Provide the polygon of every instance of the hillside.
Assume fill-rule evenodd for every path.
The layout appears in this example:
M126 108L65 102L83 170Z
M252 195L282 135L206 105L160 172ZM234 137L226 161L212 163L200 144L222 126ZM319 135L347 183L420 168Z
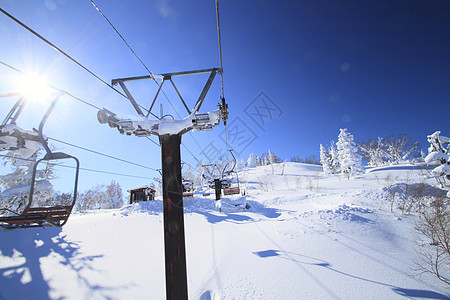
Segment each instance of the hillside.
M430 274L417 276L413 270L418 259L417 249L434 246L421 242L414 228L417 218L415 214L402 214L395 201L394 212L390 212L391 200L388 186L394 183L412 184L423 180L422 170L413 166L403 165L369 169L365 175L349 180L335 176L324 177L320 166L292 163L261 167L240 172L241 188L246 188L247 196L224 198L219 212L213 198L200 196L185 200L185 212L189 289L190 299L450 299L447 287ZM74 214L63 229L50 228L9 231L0 230L0 299L165 299L162 214L162 202L158 200L125 206L116 210L103 210ZM246 204L249 208L244 211L239 204Z

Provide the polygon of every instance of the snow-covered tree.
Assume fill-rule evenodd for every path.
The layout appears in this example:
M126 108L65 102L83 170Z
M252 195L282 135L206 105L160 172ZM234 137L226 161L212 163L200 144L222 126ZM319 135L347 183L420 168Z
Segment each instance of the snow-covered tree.
M352 133L351 135L345 127L344 129L340 129L340 133L338 137L337 147L340 166L341 172L348 178L355 175L363 173L364 169L362 163L362 156L358 152L358 148L355 142Z
M437 131L431 135L427 136L429 143L430 141L429 154L425 158L425 162L428 164L436 163L439 165L432 170L432 174L437 178L443 188L445 185L445 180L446 178L450 180L450 138L444 136L440 136L441 131ZM450 198L450 191L449 196Z
M97 186L79 194L77 198L76 209L79 211L84 211L99 208L99 203L104 201L103 200L104 196L103 190L104 186L98 185Z
M123 204L123 193L121 188L119 184L113 181L108 185L98 185L78 195L77 200L76 206L75 206L78 211L83 211L95 209L105 209L120 208Z
M28 203L31 186L33 167L36 161L38 153L36 153L27 159L24 159L18 155L10 153L3 159L5 159L4 165L13 169L13 172L0 176L0 184L4 189L0 194L0 208L6 208L15 211L19 211L25 207ZM37 171L35 181L33 197L33 203L38 206L54 205L54 191L50 180L55 178L54 171L54 165L50 163L42 164L42 166Z
M419 142L415 141L411 141L413 140L404 133L397 136L399 137L391 136L387 137L384 141L386 155L389 162L396 164L403 161L406 161L410 155L418 149Z
M116 182L112 180L110 184L106 186L104 202L102 203L101 208L106 209L110 209L119 208L123 206L123 193L119 183Z
M184 174L183 179L187 181L194 182L195 178L195 174L193 168L189 165L188 165Z
M256 157L252 152L249 156L248 160L247 161L247 167L252 168L257 166L257 162Z
M330 162L330 168L331 174L338 174L340 171L340 167L339 154L334 141L331 141L330 143L329 152L328 150L330 157L329 156Z
M239 162L238 160L237 167L237 171L240 171L244 169L245 167L245 163L243 159L242 158Z
M327 176L331 174L332 174L331 168L332 168L331 162L332 163L330 154L326 151L322 144L320 144L320 161L322 165L324 173Z
M367 160L369 166L379 166L383 165L387 163L387 157L384 140L379 136L377 140L373 139L369 139L369 142L357 143L362 153L363 158Z
M162 194L162 178L160 177L154 177L153 179L157 184L155 190L156 191L155 196L161 196ZM150 185L156 186L153 183Z
M275 154L269 150L268 153L269 157L269 161L271 164L280 163L281 161L280 157Z
M193 182L194 182L194 188L197 188L202 187L203 183L203 177L205 173L205 167L204 167L202 162L198 162L197 166L197 170L196 170Z
M268 151L268 152L262 154L261 157L262 161L262 165L269 165L282 162L281 161L281 159L275 154L269 150Z

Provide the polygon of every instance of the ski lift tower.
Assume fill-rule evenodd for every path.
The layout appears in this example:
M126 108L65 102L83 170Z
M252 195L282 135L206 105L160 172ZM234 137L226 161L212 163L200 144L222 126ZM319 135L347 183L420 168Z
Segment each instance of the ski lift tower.
M113 128L117 128L121 134L134 135L141 137L146 137L150 135L158 135L161 148L163 196L163 214L165 255L166 299L188 299L187 276L184 225L183 198L183 188L181 170L181 157L180 148L182 135L192 130L210 130L223 121L225 128L228 117L228 106L225 101L223 83L223 74L218 0L215 0L219 49L220 68L216 68L160 74L156 75L151 72L145 76L122 78L112 80L112 85L120 85L139 116L141 120L120 119L113 113L105 109L99 110L97 117L100 123L107 124ZM187 112L187 117L178 120L166 118L165 116L157 117L151 112L163 86L166 81L170 82ZM176 86L172 78L182 76L201 74L210 73L209 77L193 108L189 108ZM157 83L158 89L154 98L145 115L127 88L125 82L150 79ZM217 73L221 75L221 95L218 109L204 113L200 113L200 109ZM149 115L157 118L150 121Z
M166 290L167 299L187 299L187 278L183 206L183 187L182 183L180 147L182 135L192 130L210 130L222 121L226 124L228 116L228 108L223 97L218 105L218 109L204 113L199 112L216 74L222 72L222 68L214 68L200 70L170 73L157 75L152 74L145 76L115 79L111 81L113 85L119 84L122 88L133 106L140 117L140 120L120 119L113 113L105 109L98 111L98 118L99 122L118 129L121 134L132 135L143 137L156 134L160 140L162 165L163 203L164 234L165 248ZM187 117L179 120L163 117L152 120L147 118L152 114L152 109L165 81L170 81L187 111ZM210 75L193 109L189 109L172 79L173 77L200 74L209 73ZM142 111L127 88L125 82L146 79L160 79L159 88L146 115Z

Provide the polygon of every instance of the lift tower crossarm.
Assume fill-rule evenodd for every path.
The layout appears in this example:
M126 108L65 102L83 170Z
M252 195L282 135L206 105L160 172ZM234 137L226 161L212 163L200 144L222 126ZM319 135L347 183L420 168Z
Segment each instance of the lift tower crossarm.
M122 80L119 80L117 81L121 87L122 88L135 109L139 116L144 117L145 117L142 111L125 85Z
M218 68L210 68L208 69L203 69L187 71L174 72L159 74L153 74L153 76L148 75L140 76L128 77L124 78L112 79L112 85L116 85L119 81L125 82L126 81L134 81L150 79L156 78L173 77L186 75L190 75L208 73L215 71L218 72L222 72L222 69Z
M113 79L111 82L113 86L119 84L122 88L135 109L139 116L146 118L150 115L153 107L165 81L169 80L184 106L188 114L197 113L201 107L206 96L217 73L222 73L222 68L212 68L208 69L205 69L186 71L165 73L157 75L154 74L150 75L140 76L121 78ZM180 93L172 79L172 77L190 75L203 74L206 73L211 73L192 111L189 108ZM137 103L125 85L125 82L130 81L136 81L150 79L154 79L157 78L163 79L159 85L158 90L153 100L146 116L145 116Z

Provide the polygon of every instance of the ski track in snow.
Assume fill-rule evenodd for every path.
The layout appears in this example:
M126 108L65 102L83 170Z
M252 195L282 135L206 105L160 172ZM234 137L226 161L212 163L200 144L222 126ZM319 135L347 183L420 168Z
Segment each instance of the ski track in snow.
M223 198L220 212L212 197L195 197L184 200L189 294L191 299L211 300L231 299L449 299L450 295L443 284L429 274L418 276L413 273L417 247L432 247L425 244L417 244L418 237L414 229L416 218L415 213L402 215L395 201L395 210L391 213L386 177L406 178L405 172L415 172L415 181L420 182L420 173L411 166L373 169L363 175L351 180L335 177L322 177L320 166L286 163L284 176L278 168L260 167L241 172L242 185L249 195ZM8 231L0 230L0 299L165 299L162 211L162 200L126 205L117 210L102 210L73 214L65 227Z

